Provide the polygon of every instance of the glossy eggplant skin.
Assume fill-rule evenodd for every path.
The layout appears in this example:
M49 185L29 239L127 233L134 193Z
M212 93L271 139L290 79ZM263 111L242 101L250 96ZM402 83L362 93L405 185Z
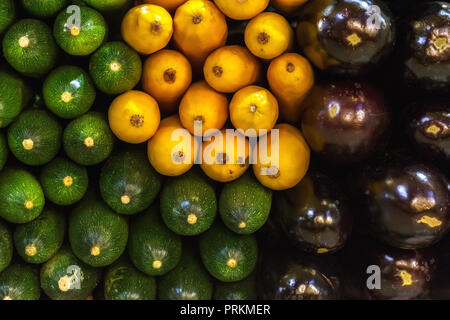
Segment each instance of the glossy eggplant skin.
M408 19L407 25L405 29L406 39L403 45L403 56L404 80L411 88L419 88L435 92L450 92L450 4L447 2L434 1L425 3L416 10L414 15Z
M426 160L440 165L443 167L450 167L450 101L438 103L421 103L413 107L413 111L409 114L407 133L410 140L417 153L421 155Z
M257 275L258 298L264 300L334 300L342 298L342 292L340 276L336 269L329 267L338 265L336 257L334 255L322 257L313 256L299 253L297 250L285 245L284 247L265 251Z
M367 83L352 81L330 81L316 85L304 103L305 110L301 122L301 127L307 141L313 151L322 159L335 164L346 165L359 162L373 155L383 147L387 139L392 119L392 112L380 91Z
M295 187L275 194L275 208L273 215L293 246L297 246L306 252L321 255L335 252L342 248L350 234L352 223L352 219L349 207L346 199L337 185L330 179L326 176L316 171L310 171L300 183Z
M436 276L436 268L437 264L433 249L404 250L381 245L381 244L371 239L360 237L362 238L352 239L351 245L345 248L342 261L342 280L345 286L343 286L346 299L383 300L397 300L426 299L430 297L430 288L433 281Z
M297 42L304 53L314 65L320 69L329 73L359 75L367 73L382 62L392 51L395 43L395 24L390 11L383 2L375 0L310 0L301 10L297 31Z
M396 155L386 155L382 161L365 169L356 182L358 194L360 198L355 215L360 215L360 221L361 228L384 243L394 247L406 249L415 249L429 246L440 240L448 230L450 223L450 185L446 176L439 171L422 163L406 158L400 158Z

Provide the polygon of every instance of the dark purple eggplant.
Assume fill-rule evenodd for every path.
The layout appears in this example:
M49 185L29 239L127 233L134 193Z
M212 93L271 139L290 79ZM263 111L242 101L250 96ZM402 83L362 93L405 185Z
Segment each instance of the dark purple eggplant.
M405 32L405 40L403 46L403 60L404 76L405 82L414 88L416 87L431 91L436 91L450 92L450 2L433 1L423 4L408 20Z
M337 185L326 176L317 172L309 172L301 182L294 188L279 192L275 194L275 206L272 215L277 220L283 231L288 238L292 245L298 246L306 252L316 254L324 254L333 253L342 248L351 232L352 220L347 201L342 192Z
M311 0L302 8L297 29L297 40L304 53L315 66L324 71L332 73L357 75L364 74L372 70L382 62L392 52L395 36L395 25L390 11L383 2L376 0Z
M313 152L326 161L338 164L350 164L359 162L373 155L385 144L392 118L391 110L380 91L366 83L350 81L334 81L316 85L305 101L305 111L303 115L301 124L302 130Z
M410 250L405 250L384 246L368 238L359 237L351 240L351 243L345 250L342 261L342 280L346 299L395 300L426 299L430 297L430 290L431 284L436 274L436 261L434 257L434 250L430 249Z
M436 163L445 167L450 167L450 101L439 103L421 103L415 106L412 111L407 122L408 126L407 133L413 146L418 154L425 160Z
M422 163L395 155L388 155L380 162L366 168L355 183L357 187L357 194L361 197L354 215L360 217L359 222L363 230L367 230L371 235L385 243L394 247L406 249L415 249L429 246L440 240L448 230L450 223L450 186L447 177L439 171Z
M342 298L342 292L341 283L337 266L337 259L334 255L321 257L313 256L300 253L294 249L284 246L283 249L279 248L271 251L265 251L258 272L258 280L257 284L258 288L259 298L265 300L333 300Z

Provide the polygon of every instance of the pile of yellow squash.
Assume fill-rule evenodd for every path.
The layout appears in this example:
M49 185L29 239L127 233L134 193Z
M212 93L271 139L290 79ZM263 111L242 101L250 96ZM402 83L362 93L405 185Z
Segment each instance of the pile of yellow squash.
M217 181L228 182L238 178L250 167L249 156L254 156L257 160L252 166L256 177L264 185L277 191L293 187L303 178L309 166L310 150L301 133L296 127L302 111L301 103L314 84L314 74L311 66L305 58L294 52L294 29L285 17L296 11L306 0L146 0L140 2L126 13L122 21L121 29L123 39L145 58L140 89L127 92L117 97L110 106L108 115L111 129L118 138L130 144L148 143L148 158L154 168L163 175L176 176L185 173L193 166L197 156L192 150L199 150L200 158L215 138L208 135L213 130L219 130L225 134L226 129L255 130L256 134L236 137L215 145L216 156L222 158L234 155L235 161L218 161L212 164L204 162L200 165L205 174ZM229 29L237 20L250 20L241 31L241 45L229 42ZM276 167L264 160L257 150L261 141L266 141L268 157L273 152L279 152L279 160ZM237 149L240 142L245 145L245 162L239 162ZM174 139L174 131L185 128L188 139L180 137ZM277 129L278 143L276 151L271 143L273 129ZM194 122L201 123L201 132L195 132ZM286 16L266 9L270 5ZM272 170L270 174L262 173L267 168ZM256 138L257 144L250 143L251 138Z

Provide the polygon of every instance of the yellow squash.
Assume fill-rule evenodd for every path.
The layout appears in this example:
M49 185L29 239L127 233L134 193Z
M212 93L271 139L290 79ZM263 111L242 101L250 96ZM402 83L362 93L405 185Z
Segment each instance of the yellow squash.
M229 134L229 139L226 138L227 134L225 129L220 131L222 138L216 138L215 136L211 136L209 141L202 142L202 162L201 167L207 176L216 181L223 182L230 182L242 176L249 167L249 141L243 136L238 134L236 135Z
M268 69L267 78L271 89L277 98L279 103L281 117L286 121L293 124L298 124L303 110L302 103L305 98L314 84L314 73L309 61L300 55L295 53L286 53L275 59L271 63Z
M147 151L149 160L154 169L164 176L177 176L186 172L191 169L194 163L195 153L195 147L194 149L195 142L194 138L187 130L183 128L179 120L178 115L174 115L162 120L159 128L154 136L149 141Z
M171 16L167 10L157 5L143 4L130 9L122 20L122 37L128 44L141 54L151 54L164 48L169 42L173 33L173 21Z
M271 92L264 88L257 86L249 86L240 90L234 95L230 104L230 116L233 126L238 129L242 129L248 136L257 136L265 134L274 127L277 121L279 112L277 99L275 97ZM253 132L248 131L252 129Z
M258 159L257 164L253 164L253 170L256 177L260 183L269 188L275 190L283 190L291 188L298 184L305 175L308 169L310 161L310 149L300 131L295 127L288 124L279 124L273 129L278 129L278 142L274 131L268 135L266 140L267 152L262 151L262 146L263 140L259 139L258 148L253 148L253 159Z
M174 18L174 44L182 51L192 64L195 70L202 67L205 59L215 49L222 46L226 43L228 32L227 24L224 16L212 1L205 0L190 0L177 8Z
M214 2L221 11L228 17L235 20L248 20L254 17L266 9L269 4L269 0L214 0Z
M213 89L204 81L193 83L183 97L179 107L179 114L182 125L193 134L196 134L195 127L197 125L200 131L200 124L201 126L201 135L204 135L207 130L212 129L221 130L225 124L228 118L228 101L225 95L217 92Z
M273 12L264 12L252 19L248 24L244 32L245 43L248 49L256 56L260 58L270 60L277 57L286 52L293 49L294 43L294 32L288 21L282 16Z
M270 2L272 6L282 13L288 15L294 15L299 12L300 8L309 0L271 0Z
M146 61L143 68L142 84L142 88L157 100L163 113L170 114L177 112L178 104L179 100L191 84L192 80L192 69L190 63L180 52L172 50L161 50L149 56Z
M209 55L205 62L203 70L205 79L211 87L220 92L229 93L233 93L246 86L253 84L259 79L260 75L261 65L258 59L254 56L244 47L236 45L220 47Z
M152 97L144 92L132 90L125 93L115 98L110 107L108 113L109 125L114 134L121 140L130 143L136 144L145 142L153 136L157 130L160 123L160 112L157 101Z

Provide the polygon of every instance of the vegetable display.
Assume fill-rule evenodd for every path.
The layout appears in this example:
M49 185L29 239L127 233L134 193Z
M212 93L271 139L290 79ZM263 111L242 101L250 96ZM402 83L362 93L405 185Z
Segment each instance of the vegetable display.
M353 0L0 0L0 300L231 300L450 299L450 234L450 5L449 1ZM372 291L369 279L376 279L381 287Z

